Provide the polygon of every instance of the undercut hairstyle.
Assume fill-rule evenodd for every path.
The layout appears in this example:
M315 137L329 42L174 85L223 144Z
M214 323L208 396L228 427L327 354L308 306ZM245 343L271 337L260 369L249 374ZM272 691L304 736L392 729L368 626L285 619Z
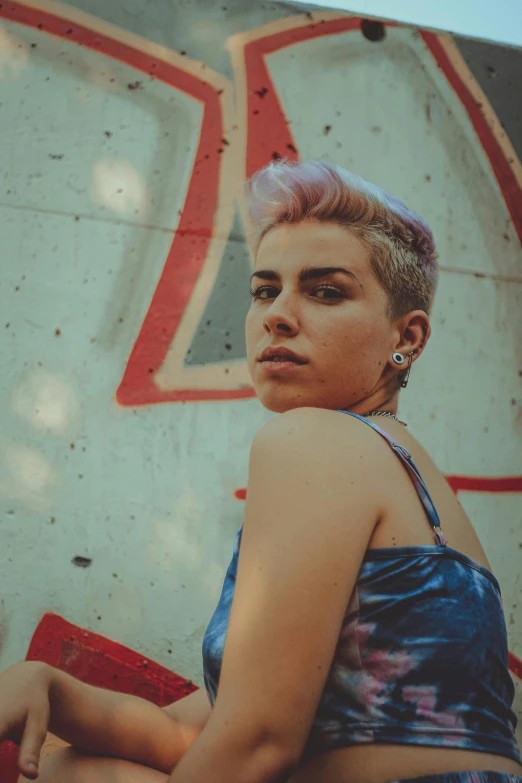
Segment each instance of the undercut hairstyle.
M388 296L388 315L392 321L417 308L430 314L438 280L437 254L432 233L428 225L402 202L379 187L344 169L328 162L277 160L255 173L246 184L246 199L253 226L253 248L256 255L262 239L275 226L311 220L337 224L353 232L368 250L371 268Z

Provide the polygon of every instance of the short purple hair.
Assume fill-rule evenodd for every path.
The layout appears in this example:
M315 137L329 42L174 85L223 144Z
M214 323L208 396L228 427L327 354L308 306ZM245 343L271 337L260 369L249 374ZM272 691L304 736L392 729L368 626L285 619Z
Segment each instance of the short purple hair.
M254 174L246 184L246 195L249 213L254 225L254 250L256 254L264 234L277 225L312 220L335 223L352 231L368 249L373 271L388 296L390 318L395 319L413 310L420 309L429 314L431 310L438 280L437 255L431 230L425 222L401 201L375 185L342 168L327 162L278 160L271 163Z

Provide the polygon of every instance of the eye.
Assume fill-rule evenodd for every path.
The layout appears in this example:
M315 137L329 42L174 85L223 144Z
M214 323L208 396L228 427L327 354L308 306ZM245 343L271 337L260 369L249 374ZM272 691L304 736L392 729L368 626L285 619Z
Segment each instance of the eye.
M330 285L321 285L315 287L311 292L316 298L326 300L345 298L345 294L342 290ZM251 297L255 300L267 300L277 296L280 290L273 286L261 286L257 288L250 290Z
M251 295L253 299L260 299L265 300L271 298L268 294L269 291L274 291L278 294L278 289L272 286L262 286L257 288L250 291L250 295ZM266 292L266 296L264 295Z
M325 294L325 296L318 296L319 299L334 298L332 299L344 298L344 292L332 286L327 285L318 286L315 290L317 292L321 292Z

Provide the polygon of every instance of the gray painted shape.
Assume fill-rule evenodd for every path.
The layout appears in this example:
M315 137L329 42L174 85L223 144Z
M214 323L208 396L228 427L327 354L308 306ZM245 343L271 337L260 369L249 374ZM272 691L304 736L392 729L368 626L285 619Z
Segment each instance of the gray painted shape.
M246 349L244 331L244 321L250 305L249 290L250 286L251 264L240 218L236 208L232 230L225 247L214 286L186 357L185 364L191 366L246 358Z
M225 43L230 36L272 22L305 12L311 6L286 3L254 2L240 0L128 0L68 0L68 4L92 15L178 52L183 52L189 58L204 62L210 68L233 81L233 70Z
M522 49L501 46L459 37L454 37L455 42L467 65L485 94L504 128L519 158L522 159L522 102L521 98L522 80Z

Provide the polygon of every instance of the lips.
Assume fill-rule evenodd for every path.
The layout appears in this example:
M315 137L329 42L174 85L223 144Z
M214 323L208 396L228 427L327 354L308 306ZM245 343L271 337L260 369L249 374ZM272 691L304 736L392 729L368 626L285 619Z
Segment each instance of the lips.
M296 364L306 364L307 360L303 357L288 349L281 346L279 347L273 347L265 349L260 355L258 361L261 362L292 362Z

